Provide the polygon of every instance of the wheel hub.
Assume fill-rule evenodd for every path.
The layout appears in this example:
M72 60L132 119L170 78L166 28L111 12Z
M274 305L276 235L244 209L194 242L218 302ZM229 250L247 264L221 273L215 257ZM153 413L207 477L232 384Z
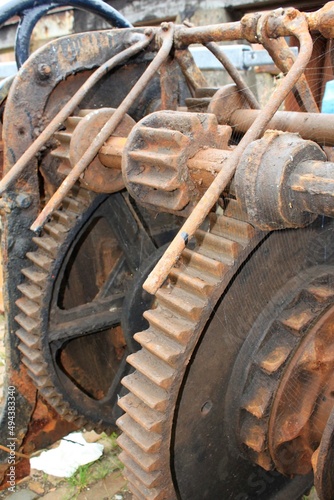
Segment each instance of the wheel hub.
M333 335L334 323L334 307L330 307L316 322L298 348L288 366L281 381L272 409L269 427L269 448L277 469L281 472L287 474L305 474L311 470L311 462L313 453L318 448L325 427L334 402L334 384L333 380L334 368L334 339Z
M326 266L322 271L318 268L286 284L260 317L250 332L250 342L243 347L244 353L237 360L229 385L230 395L240 383L240 373L243 368L248 375L244 377L242 390L235 407L234 419L237 423L235 433L239 448L250 461L269 471L275 469L286 475L306 474L312 471L312 456L319 446L323 432L333 405L333 383L334 357L332 331L333 331L334 307L330 305L334 293L333 270ZM262 332L260 341L253 342L258 332ZM245 367L244 362L246 353L248 361Z

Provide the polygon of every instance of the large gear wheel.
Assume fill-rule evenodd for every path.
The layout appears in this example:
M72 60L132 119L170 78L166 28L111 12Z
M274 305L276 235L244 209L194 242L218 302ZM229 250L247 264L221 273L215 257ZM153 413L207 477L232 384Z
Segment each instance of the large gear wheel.
M243 219L240 211L229 208L236 203L232 201L223 216L211 215L210 231L197 231L195 248L184 251L177 267L172 270L168 279L156 295L155 308L144 314L150 325L148 329L133 336L143 348L127 358L136 371L123 378L123 383L130 392L118 402L126 413L116 421L123 432L119 438L119 443L123 450L121 456L131 489L137 499L166 499L199 500L205 498L230 500L288 498L292 500L299 499L312 483L312 474L297 475L293 478L281 474L275 469L268 471L244 454L233 438L240 423L228 417L231 394L240 399L241 385L231 386L231 375L239 353L248 349L249 357L254 353L254 340L250 333L255 322L289 280L297 280L300 274L323 265L334 270L333 235L333 222L322 218L306 229L275 232L268 234L256 232L252 226ZM327 302L321 302L321 292L311 295L311 283L309 287L312 300L316 305L313 320L326 311L332 303L330 292L326 297ZM322 283L330 291L333 284Z
M19 348L23 355L22 360L40 393L62 417L80 427L93 428L100 432L113 430L120 411L117 405L117 399L124 391L119 380L130 370L125 361L129 352L126 338L129 333L121 328L123 298L131 291L131 283L142 262L150 255L150 261L154 264L156 248L162 243L166 226L162 225L155 234L145 229L127 194L100 195L76 186L63 202L62 206L45 226L42 234L34 239L36 250L27 254L32 266L21 270L25 278L19 288L23 296L16 301L20 312L15 319L21 327L16 333L20 340Z

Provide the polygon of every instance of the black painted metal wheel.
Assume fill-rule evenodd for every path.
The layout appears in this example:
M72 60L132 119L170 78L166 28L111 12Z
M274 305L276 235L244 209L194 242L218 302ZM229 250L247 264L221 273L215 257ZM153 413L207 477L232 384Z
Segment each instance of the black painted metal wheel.
M123 391L120 380L129 370L126 359L134 344L128 341L131 335L126 325L122 329L122 318L135 317L139 311L123 311L124 298L132 292L132 282L142 263L149 257L152 264L156 260L156 249L167 234L164 226L154 235L141 224L139 213L125 193L117 193L107 196L76 188L46 226L42 236L34 238L37 250L27 254L32 266L22 270L26 280L19 287L23 297L16 302L21 312L16 318L21 327L17 333L21 341L19 348L23 354L23 361L41 394L63 417L79 426L93 427L99 431L110 431L121 412L116 402Z

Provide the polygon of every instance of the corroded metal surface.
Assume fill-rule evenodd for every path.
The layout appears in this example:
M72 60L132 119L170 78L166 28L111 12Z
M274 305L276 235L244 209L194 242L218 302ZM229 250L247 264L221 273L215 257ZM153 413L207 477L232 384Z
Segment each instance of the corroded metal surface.
M59 40L35 54L25 63L2 102L4 113L3 136L5 177L0 185L4 218L3 252L5 265L8 362L8 385L16 387L19 414L17 451L26 456L73 428L88 425L100 430L112 430L121 407L124 413L119 419L121 455L132 491L138 499L174 499L177 491L183 499L244 497L258 493L242 480L253 470L267 478L271 488L257 496L267 500L278 492L297 499L309 484L309 472L313 467L321 500L331 500L332 393L333 255L333 223L318 214L333 216L333 164L326 159L327 145L333 145L331 117L317 117L318 103L304 74L313 52L313 36L333 37L333 4L329 4L316 13L304 14L292 8L245 16L240 22L194 28L163 23L160 27L81 34ZM242 97L243 82L213 42L241 39L266 46L285 76L262 111L248 88ZM212 92L188 50L189 43L204 43L225 64L238 85ZM277 111L292 92L305 114L287 114ZM283 37L296 37L301 48L295 61ZM11 407L9 392L2 417L0 437ZM149 325L147 330L134 334L130 325ZM27 464L21 455L20 475L27 473ZM141 312L129 311L127 323L123 303ZM303 475L292 481L279 473ZM176 235L163 256L160 249ZM237 474L233 470L240 455L242 463ZM44 224L43 232L32 238L30 227L39 232ZM182 227L176 215L188 216ZM217 435L227 446L219 450ZM204 453L206 439L211 453Z

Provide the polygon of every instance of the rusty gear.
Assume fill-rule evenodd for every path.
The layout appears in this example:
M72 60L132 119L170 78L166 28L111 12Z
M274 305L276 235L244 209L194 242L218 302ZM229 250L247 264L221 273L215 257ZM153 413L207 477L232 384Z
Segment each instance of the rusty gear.
M123 165L123 173L126 187L137 202L151 209L158 206L161 210L182 215L187 215L199 196L198 188L193 181L187 168L187 161L202 149L207 148L227 149L230 136L230 128L218 126L216 118L213 114L160 111L151 114L143 119L135 126L130 134L125 147Z
M329 266L317 266L308 270L289 281L272 300L268 307L262 312L249 334L249 345L256 336L253 353L245 343L236 361L230 378L228 398L231 403L226 419L236 422L234 438L243 454L266 470L276 469L287 475L308 473L312 470L311 459L320 442L319 435L321 436L332 406L330 395L331 387L325 380L332 380L327 371L331 369L333 359L317 360L317 355L328 349L327 357L331 355L331 341L326 337L326 348L321 341L321 327L332 307L334 295L334 269ZM240 395L235 397L235 386L240 386ZM308 390L302 390L303 384L307 384ZM324 401L327 407L321 411ZM246 356L249 361L245 363Z
M219 455L222 451L217 429L224 425L234 426L235 420L227 418L227 425L214 392L219 383L224 394L226 386L219 376L219 363L224 362L220 356L215 357L214 370L196 361L202 348L216 350L217 346L207 332L196 350L196 342L209 319L210 313L218 299L230 301L228 316L235 317L237 307L229 297L230 289L235 279L239 282L245 279L254 286L256 282L249 273L248 268L253 269L259 256L272 248L275 256L282 260L281 250L274 251L275 234L266 239L264 234L257 233L248 223L225 216L213 216L210 232L200 232L196 234L196 244L193 250L184 251L179 266L172 270L168 281L157 293L156 308L144 314L149 323L149 329L134 336L143 349L128 358L129 363L136 368L136 372L124 378L123 383L130 393L119 401L126 413L117 422L123 432L118 441L124 451L121 456L131 488L137 498L174 498L174 489L179 490L181 498L203 498L204 491L210 491L210 498L228 498L228 482L219 484L216 467L219 467ZM298 252L305 255L296 267L314 265L316 258L319 264L324 257L318 252L309 251L306 241L313 238L314 248L322 247L321 224L320 220L313 228L304 230L305 235L298 244ZM307 487L310 480L309 475L290 483L277 473L269 479L283 484L289 498L297 498ZM331 304L331 292L323 295L327 298L322 302L320 287L317 295L315 291L313 297L315 307L314 317ZM234 487L230 489L233 499L243 485L234 482ZM249 265L246 257L263 239ZM205 382L214 372L218 378L216 384L210 377L210 387ZM195 449L189 439L189 433L197 436ZM299 232L286 234L287 241L298 236ZM211 446L213 451L205 459L202 453ZM226 343L230 334L234 340L237 332L226 334ZM257 294L249 300L253 303L260 298ZM272 275L265 270L261 273L268 277ZM269 499L269 494L267 490L262 498ZM236 447L233 451L237 457L240 453ZM217 331L219 320L211 331ZM283 284L285 278L281 277L277 281ZM201 380L201 388L196 384L196 380ZM192 369L196 377L192 383ZM250 308L244 304L245 309L249 314ZM324 259L333 259L332 253ZM269 287L264 293L272 293ZM188 413L188 425L184 420ZM203 395L205 390L212 395ZM237 269L241 274L237 280ZM190 483L186 477L194 478ZM237 391L234 384L233 395ZM262 304L269 299L264 297ZM292 260L297 264L295 256Z

